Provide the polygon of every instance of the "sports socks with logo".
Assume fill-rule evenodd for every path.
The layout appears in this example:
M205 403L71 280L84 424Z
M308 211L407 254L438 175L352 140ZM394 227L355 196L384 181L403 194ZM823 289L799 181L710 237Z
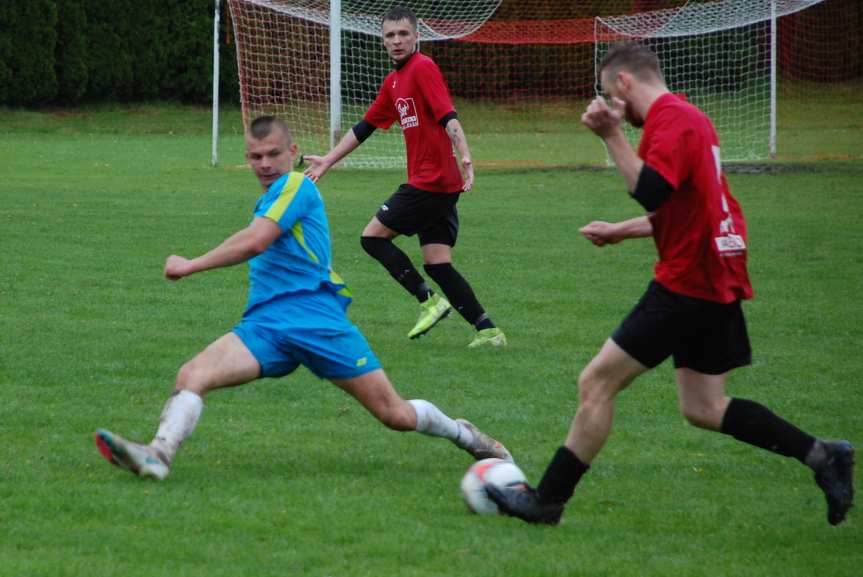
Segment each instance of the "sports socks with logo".
M171 395L166 403L160 418L160 424L157 432L150 444L165 457L170 464L179 446L194 430L202 412L203 404L202 398L195 393L187 390L180 390Z
M473 436L471 432L446 415L432 403L424 400L415 399L407 401L413 406L416 413L416 431L427 435L441 437L454 441L460 440L468 445L473 443Z
M756 402L738 398L732 398L723 417L720 431L748 444L782 455L792 457L807 465L815 467L819 465L817 452L822 449L817 439L776 415L766 407Z
M826 459L826 453L823 443L775 414L766 407L756 402L738 398L732 398L723 417L720 431L736 439L781 455L792 457L816 470L821 467ZM582 461L566 447L562 446L556 451L537 488L540 500L547 503L564 503L572 497L577 484L590 467Z
M570 450L566 446L561 446L557 450L546 470L537 488L538 497L543 503L565 504L572 496L576 486L582 477L591 466L583 462Z
M478 301L470 285L450 263L443 263L439 264L424 264L424 270L439 286L449 301L464 319L478 330L493 328L494 324L485 313L483 308Z
M366 252L384 266L393 278L420 302L426 301L434 292L424 282L423 277L419 274L407 255L390 240L382 237L372 237L362 236L361 245Z
M424 265L424 270L440 287L446 297L463 318L478 330L491 328L495 326L482 307L469 284L450 263ZM361 245L365 251L383 265L393 278L420 302L425 302L434 292L427 284L411 262L410 258L389 239L378 237L362 236Z

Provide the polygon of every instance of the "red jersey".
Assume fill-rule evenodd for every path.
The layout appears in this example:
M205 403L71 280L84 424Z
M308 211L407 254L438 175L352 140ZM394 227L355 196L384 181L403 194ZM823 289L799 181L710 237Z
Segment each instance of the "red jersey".
M402 66L388 74L381 85L378 95L366 113L365 120L376 127L384 129L388 128L396 121L400 122L406 144L408 184L416 188L431 192L454 193L463 191L464 183L453 152L452 142L439 121L454 109L447 85L437 64L430 58L417 52Z
M662 285L674 292L697 298L724 303L751 298L753 294L746 267L747 253L745 221L740 206L731 194L726 178L721 169L718 134L707 116L680 96L666 93L656 100L648 112L638 152L639 157L666 180L674 189L670 196L650 217L659 260L655 266L655 279Z

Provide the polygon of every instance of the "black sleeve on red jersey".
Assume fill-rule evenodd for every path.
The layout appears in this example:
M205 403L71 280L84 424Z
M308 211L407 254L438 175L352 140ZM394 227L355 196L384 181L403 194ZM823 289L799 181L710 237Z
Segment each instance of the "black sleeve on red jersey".
M447 123L452 119L458 118L458 115L456 111L451 111L443 116L439 121L439 123L442 127L446 128Z
M649 212L653 212L668 199L674 188L656 171L648 165L644 164L639 174L638 180L634 191L631 196Z
M365 119L361 119L352 129L354 134L360 143L364 142L376 129L376 127Z

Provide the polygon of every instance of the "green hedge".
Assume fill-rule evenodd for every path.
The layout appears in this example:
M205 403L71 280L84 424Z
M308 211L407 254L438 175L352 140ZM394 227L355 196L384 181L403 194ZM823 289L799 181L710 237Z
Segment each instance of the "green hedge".
M0 3L0 101L10 104L40 104L51 100L57 94L57 79L54 69L54 47L56 43L57 4L50 0L17 0Z
M205 104L210 102L212 91L212 36L213 0L1 0L0 5L0 104L17 106L64 105L92 102L165 99L183 102ZM220 94L223 101L239 101L235 47L225 42L228 25L227 2L222 0L220 56Z

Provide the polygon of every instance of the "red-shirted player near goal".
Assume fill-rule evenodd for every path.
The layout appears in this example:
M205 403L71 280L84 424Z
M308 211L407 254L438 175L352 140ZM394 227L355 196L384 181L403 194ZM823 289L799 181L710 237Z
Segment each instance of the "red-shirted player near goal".
M420 302L421 312L418 320L407 336L412 339L423 335L449 314L453 306L478 331L468 347L506 345L506 336L490 319L468 283L452 265L452 249L456 242L459 224L456 206L461 193L469 191L474 183L474 172L467 142L441 71L433 60L418 51L418 22L414 13L405 7L394 7L382 17L383 44L395 68L383 81L378 95L362 119L324 156L304 156L309 166L304 173L316 182L335 164L354 150L378 128L385 129L399 121L406 144L408 182L402 185L381 207L362 232L361 244L366 252L381 263L396 280ZM439 285L446 298L440 297L427 285L406 254L391 241L400 234L418 236L426 273ZM453 152L453 146L459 151L464 172L463 177Z
M745 221L738 202L733 198L721 169L718 136L707 115L667 89L656 56L646 47L626 43L611 48L600 65L602 87L612 106L602 97L592 100L581 121L603 140L632 197L646 209L648 215L617 223L594 221L580 229L584 236L599 247L626 239L653 236L659 255L654 277L641 299L579 376L580 403L563 446L558 449L536 489L526 486L502 490L490 486L486 489L504 512L529 522L556 524L581 477L604 445L611 428L615 397L638 376L672 356L681 411L691 425L729 435L736 439L785 456L794 457L815 471L815 480L826 496L829 524L841 523L853 502L853 448L848 441L825 441L807 434L756 402L726 396L725 383L732 369L750 364L751 352L741 302L753 296L746 269L747 252ZM620 127L622 119L643 130L637 155L629 144Z

